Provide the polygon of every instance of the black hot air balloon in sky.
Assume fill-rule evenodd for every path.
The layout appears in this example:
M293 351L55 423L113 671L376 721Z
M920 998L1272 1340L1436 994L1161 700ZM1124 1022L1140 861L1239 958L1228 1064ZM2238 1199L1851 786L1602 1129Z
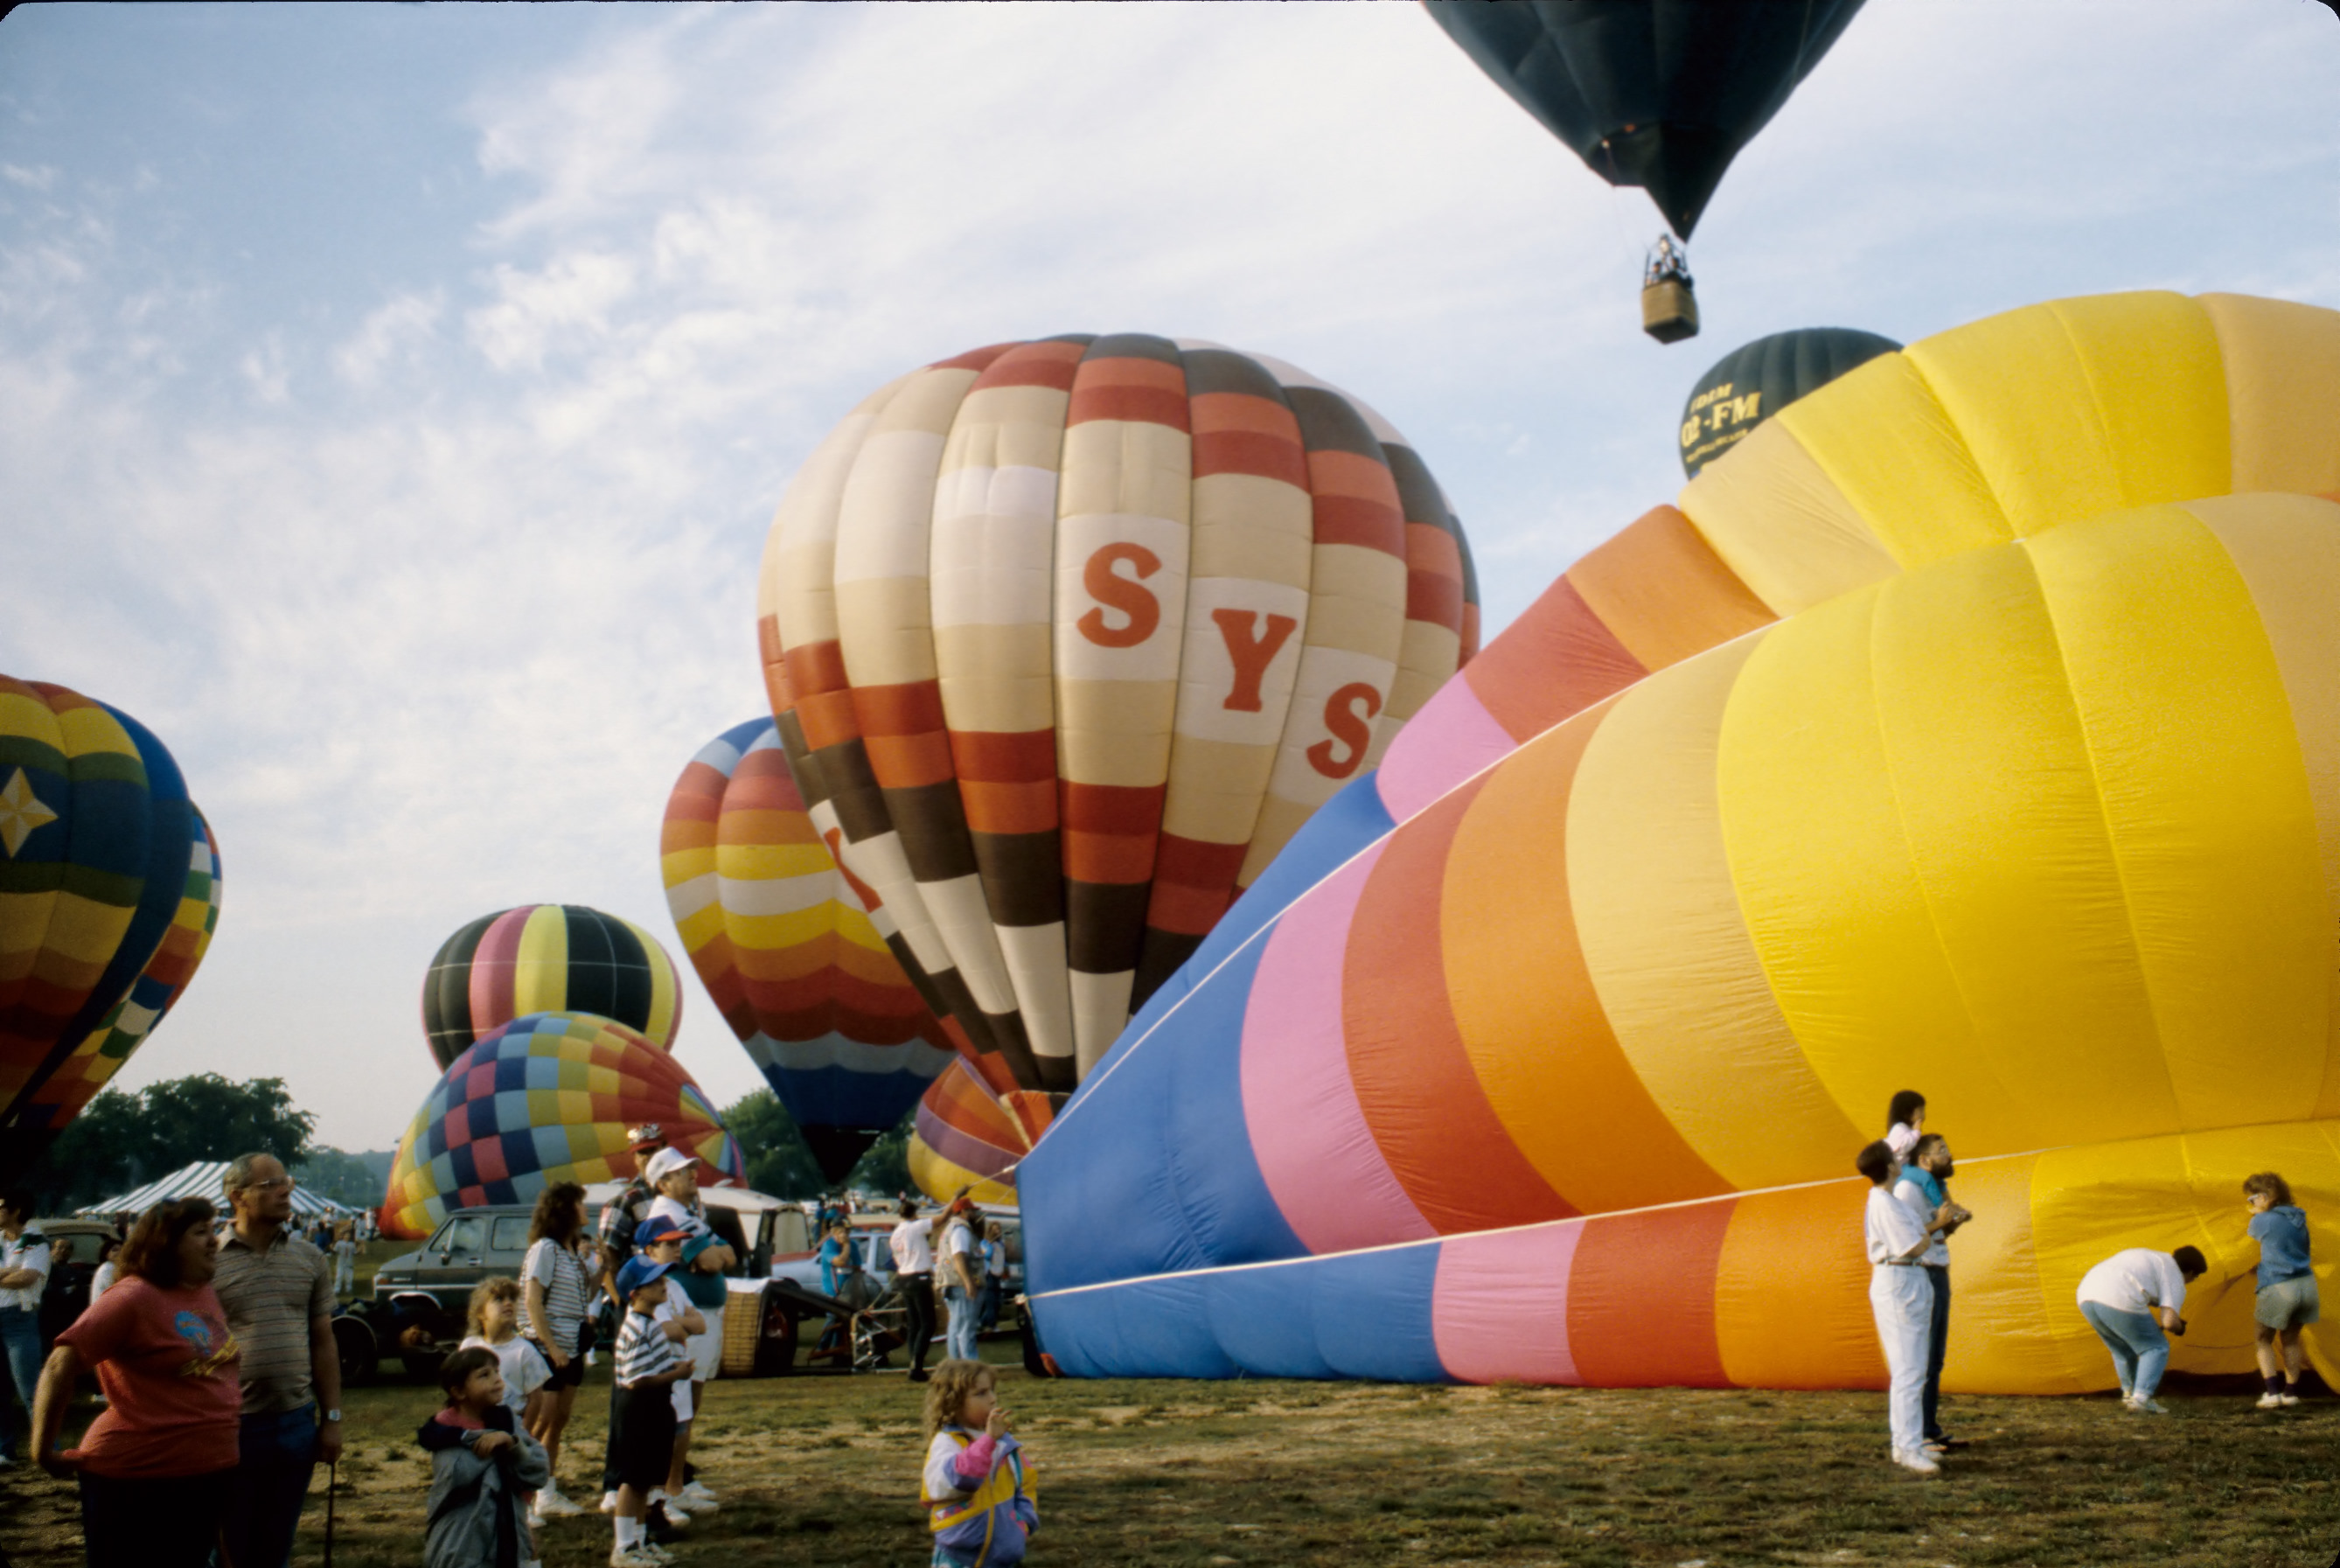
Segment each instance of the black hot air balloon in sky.
M1679 430L1680 453L1686 475L1691 478L1781 409L1879 355L1898 351L1903 345L1880 335L1854 328L1804 328L1773 334L1750 342L1721 358L1700 377L1685 402Z
M1431 15L1487 74L1611 185L1645 187L1675 234L1687 240L1735 155L1769 122L1847 26L1863 0L1425 0ZM1653 336L1671 342L1697 331L1686 271L1676 266L1662 279L1690 314L1647 323Z

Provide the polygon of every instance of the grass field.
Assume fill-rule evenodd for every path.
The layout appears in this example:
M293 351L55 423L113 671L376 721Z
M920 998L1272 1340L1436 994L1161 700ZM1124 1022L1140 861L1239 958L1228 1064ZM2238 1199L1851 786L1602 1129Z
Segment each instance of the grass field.
M2322 1568L2340 1547L2340 1486L2333 1463L2340 1402L2318 1398L2287 1413L2257 1413L2246 1394L2175 1394L2167 1418L2133 1416L2106 1399L1953 1399L1944 1419L1976 1440L1938 1481L1919 1480L1887 1464L1881 1394L1415 1387L1304 1383L1039 1382L1003 1368L1002 1388L1042 1479L1036 1564L2261 1564ZM919 1390L897 1374L716 1383L694 1454L726 1503L678 1548L685 1564L919 1565L927 1550L916 1502ZM428 1468L412 1439L436 1397L394 1378L350 1396L349 1457L342 1464L334 1562L352 1568L418 1563ZM25 1568L80 1563L73 1489L22 1467L8 1474L0 1543ZM554 1523L544 1542L547 1568L582 1568L607 1559L609 1526L600 1516ZM584 1392L562 1468L579 1496L603 1433L606 1370ZM322 1473L295 1562L322 1562Z

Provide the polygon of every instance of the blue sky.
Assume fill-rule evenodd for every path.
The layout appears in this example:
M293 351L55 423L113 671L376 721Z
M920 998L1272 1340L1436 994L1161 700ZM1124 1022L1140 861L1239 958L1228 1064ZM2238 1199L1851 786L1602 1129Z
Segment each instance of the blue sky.
M657 871L657 826L672 778L704 740L758 710L753 576L770 511L794 466L858 397L908 367L987 342L1080 329L1205 337L1284 357L1364 396L1414 440L1464 517L1498 628L1580 553L1679 488L1671 431L1687 388L1730 347L1789 326L1844 323L1908 340L2041 298L2134 287L2258 292L2340 307L2340 23L2315 0L1876 0L1725 182L1692 245L1706 334L1668 350L1638 333L1638 265L1661 223L1639 193L1610 191L1491 85L1415 6L25 6L0 26L0 670L67 684L134 712L171 744L220 836L228 878L220 936L188 998L117 1080L130 1087L192 1071L283 1075L339 1146L386 1147L434 1077L417 1020L421 972L441 938L471 916L522 901L586 901L671 936ZM692 981L679 1055L721 1102L760 1081Z

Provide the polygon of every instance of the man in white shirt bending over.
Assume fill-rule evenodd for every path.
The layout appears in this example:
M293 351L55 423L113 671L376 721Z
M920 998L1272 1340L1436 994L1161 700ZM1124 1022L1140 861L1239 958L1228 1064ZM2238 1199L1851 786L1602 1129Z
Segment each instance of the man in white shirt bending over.
M2186 1325L2179 1314L2187 1284L2206 1273L2206 1262L2197 1247L2184 1245L2168 1254L2141 1247L2122 1251L2095 1266L2082 1279L2077 1295L2080 1311L2111 1352L2126 1409L2138 1414L2165 1414L2166 1409L2153 1399L2169 1358L2169 1345L2163 1330L2182 1335Z
M1920 1261L1951 1217L1947 1204L1923 1221L1894 1196L1892 1183L1898 1167L1891 1148L1881 1139L1861 1149L1855 1166L1872 1184L1865 1203L1864 1230L1867 1255L1872 1266L1869 1297L1889 1373L1889 1409L1892 1461L1922 1475L1938 1474L1941 1466L1924 1448L1923 1403L1932 1311L1932 1287Z

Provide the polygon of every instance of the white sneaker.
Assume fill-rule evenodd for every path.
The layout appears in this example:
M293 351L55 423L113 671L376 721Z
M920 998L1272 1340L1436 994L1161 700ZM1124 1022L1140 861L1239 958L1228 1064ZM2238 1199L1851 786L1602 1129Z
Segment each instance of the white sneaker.
M645 1542L630 1547L613 1544L608 1562L610 1568L664 1568L665 1560L650 1555L650 1543Z
M695 1478L688 1484L678 1495L683 1503L693 1513L712 1513L719 1507L718 1495Z
M639 1549L655 1563L663 1568L675 1563L677 1559L674 1553L664 1546L646 1539Z
M2155 1415L2164 1415L2167 1414L2167 1408L2149 1397L2134 1397L2126 1402L2127 1408L2136 1413Z
M670 1527L679 1530L688 1528L691 1513L680 1502L662 1489L651 1492L647 1500L647 1508L663 1510L665 1519Z
M2281 1408L2285 1403L2284 1396L2278 1393L2270 1392L2262 1394L2256 1403L2256 1409L2268 1410Z
M1896 1463L1918 1474L1929 1476L1940 1474L1941 1468L1939 1464L1921 1449L1902 1451L1895 1455Z
M599 1512L605 1514L616 1514L619 1503L619 1494L616 1490L604 1491L599 1504Z
M2280 1397L2280 1404L2285 1407L2295 1406L2301 1403L2298 1395L2286 1390Z
M585 1511L579 1504L569 1499L555 1487L547 1486L537 1493L534 1512L544 1518L581 1516ZM614 1496L610 1506L614 1510Z

